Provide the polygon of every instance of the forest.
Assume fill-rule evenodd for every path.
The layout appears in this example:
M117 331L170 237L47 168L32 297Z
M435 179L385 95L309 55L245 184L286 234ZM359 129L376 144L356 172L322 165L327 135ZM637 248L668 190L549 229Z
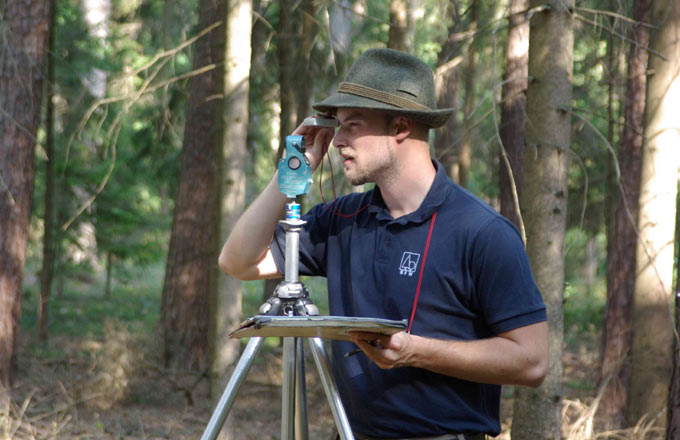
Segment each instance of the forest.
M201 436L247 341L227 337L270 296L278 280L240 282L218 270L218 252L239 216L270 181L287 137L305 117L315 114L312 105L332 93L359 55L369 48L388 47L416 55L434 70L438 108L455 108L454 116L441 128L430 131L430 151L451 178L512 221L522 234L535 279L547 307L550 344L549 373L540 388L502 387L500 439L680 439L680 335L678 324L678 177L680 157L680 2L673 0L5 0L0 3L0 415L0 439L193 439ZM282 342L267 337L219 437L224 439L281 439ZM302 203L303 209L370 186L352 187L342 177L342 159L332 147ZM335 425L310 355L307 378L309 439L330 439ZM323 315L328 312L325 279L302 278Z

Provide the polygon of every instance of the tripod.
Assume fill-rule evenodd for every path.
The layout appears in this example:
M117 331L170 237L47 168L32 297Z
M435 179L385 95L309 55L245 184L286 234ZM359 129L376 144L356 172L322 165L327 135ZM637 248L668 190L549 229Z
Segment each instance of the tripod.
M280 222L284 225L286 246L285 273L284 281L278 285L273 294L259 309L261 314L288 316L319 315L318 308L313 304L305 287L298 279L299 247L299 233L304 222L299 216L300 205L294 202L286 205L286 219ZM308 440L308 435L303 338L291 337L283 337L282 417L281 440ZM200 440L212 440L216 439L236 399L236 396L265 340L261 337L252 337L246 346ZM341 440L355 440L332 374L326 350L321 338L306 338L308 342L323 385L324 390Z

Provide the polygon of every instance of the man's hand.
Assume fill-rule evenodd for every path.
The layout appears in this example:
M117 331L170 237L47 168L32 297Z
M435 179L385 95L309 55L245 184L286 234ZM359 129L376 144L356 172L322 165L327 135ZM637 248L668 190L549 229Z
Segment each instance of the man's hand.
M409 353L408 351L410 335L405 332L394 333L392 336L380 334L363 332L351 332L352 341L356 344L363 350L367 357L377 364L380 368L385 369L407 366L409 365Z
M351 332L352 341L359 346L370 359L383 369L408 366L419 368L465 380L482 383L519 385L537 387L542 383L547 373L549 357L548 336L548 327L546 322L539 322L505 332L491 338L467 341L445 340L429 338L401 332L390 336L371 333Z
M304 136L306 151L306 155L309 160L313 172L314 172L326 153L333 138L335 132L333 128L306 125L302 124L296 128L296 130L291 134Z

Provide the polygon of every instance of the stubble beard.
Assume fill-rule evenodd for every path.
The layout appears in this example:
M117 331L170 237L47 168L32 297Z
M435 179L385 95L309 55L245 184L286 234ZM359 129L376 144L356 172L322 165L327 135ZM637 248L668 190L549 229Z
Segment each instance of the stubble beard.
M345 179L353 186L359 186L371 182L379 182L386 179L392 171L395 158L394 151L386 141L384 141L383 148L383 154L378 157L373 157L363 166L359 166L355 158L355 171L349 175L347 169L344 169Z

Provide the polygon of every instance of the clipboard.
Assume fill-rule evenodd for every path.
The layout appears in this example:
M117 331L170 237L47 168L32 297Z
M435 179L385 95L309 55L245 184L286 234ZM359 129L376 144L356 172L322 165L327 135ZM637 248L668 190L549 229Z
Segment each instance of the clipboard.
M350 341L350 331L358 331L390 335L407 329L407 320L392 320L376 318L331 316L280 316L256 315L241 323L239 327L229 335L230 339L252 337L299 337L312 338L316 337L327 339Z

